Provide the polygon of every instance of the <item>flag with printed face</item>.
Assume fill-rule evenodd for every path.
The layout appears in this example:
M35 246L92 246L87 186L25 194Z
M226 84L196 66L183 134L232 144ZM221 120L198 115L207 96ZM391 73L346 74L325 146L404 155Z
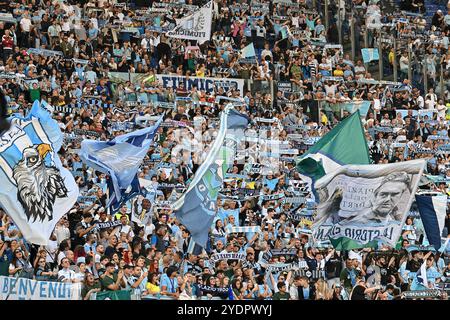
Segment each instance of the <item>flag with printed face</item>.
M426 161L421 159L397 163L377 165L348 165L342 166L318 180L314 186L319 202L313 224L313 236L316 241L330 240L336 250L347 250L365 247L377 247L380 242L394 247L399 238L417 189L420 178L426 165Z
M364 63L368 63L371 61L375 61L379 60L379 57L378 48L362 48L361 51Z
M197 171L194 178L185 194L177 201L172 206L177 217L187 228L191 233L193 240L202 247L206 247L208 237L208 233L217 211L216 203L218 195L223 183L224 176L228 169L233 163L237 144L240 138L244 136L244 129L246 129L249 122L248 117L234 110L230 103L222 113L220 123L220 129L215 141L206 159Z
M162 116L153 126L115 137L113 140L109 141L84 140L81 144L80 157L83 162L89 166L101 172L108 174L111 180L109 185L110 195L108 206L113 205L113 210L119 208L125 202L140 193L140 187L136 176L139 168L150 146L162 120Z
M63 136L57 122L51 118L52 107L44 102L35 101L29 114L25 118L15 117L11 118L11 128L0 136L0 179L1 183L0 192L0 205L16 224L26 240L34 244L47 245L48 240L58 220L71 209L78 197L79 189L71 173L63 167L57 154L62 144Z

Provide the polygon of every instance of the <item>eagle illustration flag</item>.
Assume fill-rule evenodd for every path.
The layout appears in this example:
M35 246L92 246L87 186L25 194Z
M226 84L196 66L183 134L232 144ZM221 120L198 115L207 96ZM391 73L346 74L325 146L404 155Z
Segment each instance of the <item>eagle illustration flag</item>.
M209 1L197 12L182 19L178 22L177 20L177 25L174 29L167 32L166 36L174 38L192 40L197 40L199 44L203 43L210 40L211 36L212 16L212 11L213 1Z
M0 181L2 181L0 189L0 205L11 218L18 227L26 240L35 244L46 245L56 224L61 217L72 208L78 197L79 189L71 173L63 167L57 153L62 145L63 135L56 121L51 118L52 107L44 102L35 101L29 114L25 117L12 117L10 129L0 136Z
M244 136L244 129L246 129L249 122L249 118L233 109L232 104L228 104L221 116L220 123L220 129L214 143L209 152L207 157L196 173L185 194L171 206L175 212L176 216L187 229L191 232L192 238L196 244L205 248L208 240L208 232L212 224L217 211L216 201L220 190L223 184L224 175L229 167L233 164L235 152L240 138Z
M360 118L360 114L358 110L350 116L343 120L317 142L303 155L296 160L296 167L299 173L310 178L313 182L343 165L352 164L370 164L370 158L367 144Z
M121 204L131 199L130 194L135 195L139 194L140 187L136 185L136 177L139 167L147 153L150 146L163 118L161 117L153 126L115 137L113 140L109 141L84 140L81 144L80 157L84 163L93 168L110 176L111 181L108 187L110 191L110 196L107 206L113 205L113 210L119 209Z

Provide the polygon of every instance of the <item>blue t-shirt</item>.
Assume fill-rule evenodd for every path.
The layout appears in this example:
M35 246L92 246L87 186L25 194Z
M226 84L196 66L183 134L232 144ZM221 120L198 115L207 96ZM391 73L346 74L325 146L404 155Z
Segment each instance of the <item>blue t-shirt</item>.
M167 276L167 274L163 274L161 277L160 283L160 287L166 286L166 291L171 293L175 293L178 287L177 277L172 279Z
M263 294L265 290L264 289L264 285L259 285L258 290L259 288L259 294ZM268 287L268 292L271 293L272 293L272 289L271 291L270 287ZM270 298L264 298L267 300L272 299Z
M309 300L310 288L308 287L306 288L302 288L304 297L305 300Z
M98 35L98 29L94 28L92 29L88 29L88 37L92 39L95 39Z

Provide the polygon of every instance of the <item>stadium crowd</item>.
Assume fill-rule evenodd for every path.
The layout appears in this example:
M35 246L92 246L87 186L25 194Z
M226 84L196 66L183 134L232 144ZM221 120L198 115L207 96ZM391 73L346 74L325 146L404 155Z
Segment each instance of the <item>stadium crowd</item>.
M427 158L427 180L420 187L450 195L450 149L445 148L450 139L448 123L450 119L450 56L449 52L450 8L445 1L370 1L366 0L330 1L326 16L324 1L214 1L211 40L199 45L192 41L167 37L165 32L175 27L176 19L193 13L207 2L191 0L183 4L166 1L78 1L24 0L19 3L0 1L0 85L6 94L10 112L25 115L35 100L44 100L54 107L54 116L66 138L59 154L64 166L73 172L82 194L73 209L59 221L47 246L36 246L26 242L12 220L0 210L0 275L50 281L82 283L82 299L94 299L97 292L131 290L143 299L326 300L381 300L404 299L403 292L439 289L439 299L447 299L446 286L450 280L449 245L438 253L428 246L420 216L412 206L397 246L336 251L329 242L315 243L310 235L315 208L310 190L295 169L295 159L353 111L344 106L370 101L367 112L362 119L373 163L391 163L420 158ZM184 192L204 159L217 131L219 114L228 102L226 97L240 100L239 109L253 120L245 135L259 138L257 143L249 138L245 148L254 151L241 157L227 174L218 202L219 209L206 247L200 252L193 252L189 230L176 219L169 205ZM140 169L139 178L146 193L130 200L114 214L107 207L106 175L83 165L78 154L82 139L106 140L151 124L162 114L164 121ZM366 29L366 10L374 3L381 5L383 32ZM186 80L170 86L162 76L210 78L219 79L212 90ZM377 61L364 63L360 50L365 47L363 34L367 34L368 48L381 46L380 59L384 66L379 70ZM265 156L274 140L287 146L285 156L275 159ZM423 261L427 261L428 288L419 283L416 274ZM254 45L256 57L243 59L240 51L250 44ZM450 216L448 211L442 238L448 237ZM244 86L230 85L234 79L243 79ZM243 232L232 232L235 227L249 227ZM389 42L393 30L396 38ZM400 13L400 8L411 14Z

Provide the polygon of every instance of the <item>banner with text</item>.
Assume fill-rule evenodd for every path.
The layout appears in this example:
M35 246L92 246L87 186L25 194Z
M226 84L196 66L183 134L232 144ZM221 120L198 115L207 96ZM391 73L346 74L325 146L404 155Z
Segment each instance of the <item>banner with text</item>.
M313 236L316 241L330 240L337 250L346 250L363 247L376 247L379 241L390 245L395 246L410 207L426 162L423 159L399 163L383 165L349 165L343 166L321 178L314 184L320 200L313 226Z
M45 281L37 281L24 278L20 278L0 276L0 300L77 300L81 300L81 283L69 283Z
M180 21L174 29L167 32L166 36L179 39L196 40L201 44L205 42L210 40L211 35L212 19L212 1L210 1L202 7L199 11L180 20Z

